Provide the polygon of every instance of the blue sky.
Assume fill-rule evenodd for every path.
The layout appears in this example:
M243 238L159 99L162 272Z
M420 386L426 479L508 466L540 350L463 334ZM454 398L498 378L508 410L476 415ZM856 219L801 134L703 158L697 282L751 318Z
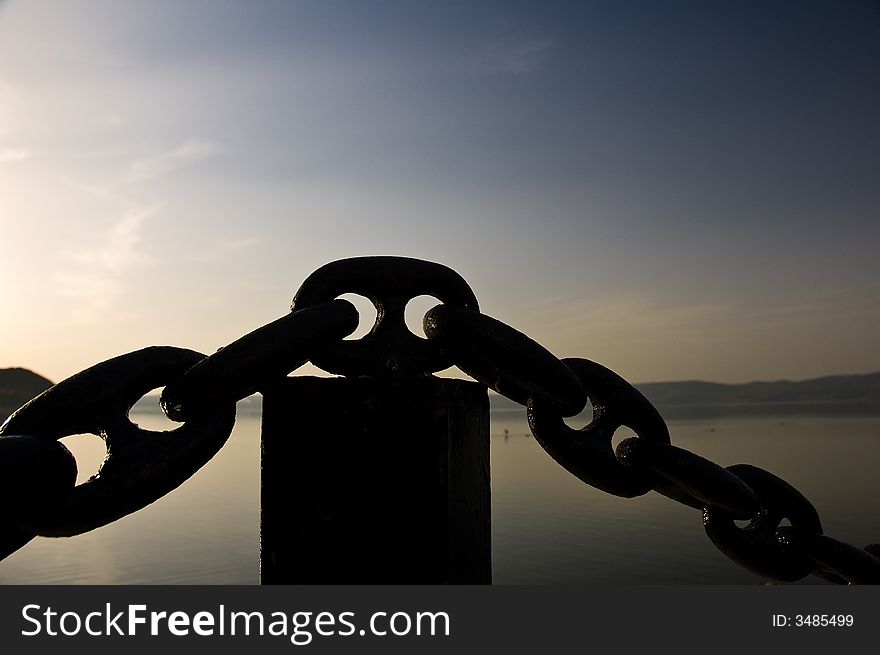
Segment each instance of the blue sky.
M301 280L324 262L356 255L396 253L450 264L471 283L485 311L527 332L559 355L594 358L636 381L701 378L728 382L880 370L877 245L880 241L880 9L876 2L461 3L383 2L7 1L0 3L0 283L0 366L26 366L57 380L115 354L160 342L209 351L284 312Z

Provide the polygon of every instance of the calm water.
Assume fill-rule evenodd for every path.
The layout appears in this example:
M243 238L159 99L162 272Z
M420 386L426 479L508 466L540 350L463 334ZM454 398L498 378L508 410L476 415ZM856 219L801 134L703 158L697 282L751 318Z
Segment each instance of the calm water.
M759 579L732 563L714 548L703 532L699 512L652 493L637 499L618 499L585 486L553 462L529 436L524 411L492 413L492 501L494 582L499 584L632 583L761 583ZM94 532L69 539L38 538L0 564L0 583L188 584L258 584L259 522L259 415L240 415L228 445L200 472L171 495L137 513ZM774 416L709 418L669 421L673 442L722 464L751 463L773 471L799 488L817 506L826 533L858 546L880 541L880 495L876 494L876 473L880 458L880 417ZM90 476L103 455L102 444L95 436L65 439ZM168 429L170 425L157 415L139 414L132 419L148 429Z

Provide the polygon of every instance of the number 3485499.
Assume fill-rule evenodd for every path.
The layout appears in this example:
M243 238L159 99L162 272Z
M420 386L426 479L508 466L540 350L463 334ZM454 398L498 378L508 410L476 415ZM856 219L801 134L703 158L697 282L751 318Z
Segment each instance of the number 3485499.
M799 614L792 616L777 614L773 616L772 625L775 627L852 627L854 623L854 617L850 614Z

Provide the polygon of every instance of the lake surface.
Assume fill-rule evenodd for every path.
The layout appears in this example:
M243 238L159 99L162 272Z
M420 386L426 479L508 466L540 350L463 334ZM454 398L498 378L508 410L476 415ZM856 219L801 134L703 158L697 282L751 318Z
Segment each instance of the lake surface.
M615 498L584 485L551 460L530 435L523 411L492 411L491 426L493 573L495 584L762 584L763 580L736 565L714 548L702 529L700 512L653 493L634 499ZM59 539L38 538L0 563L0 583L179 584L257 584L259 580L259 471L260 415L240 414L229 442L209 464L176 491L143 510L103 528L81 536ZM880 496L877 492L877 471L880 464L880 417L781 414L777 415L708 417L668 421L673 442L723 465L750 463L772 471L798 488L818 509L826 534L858 546L880 542ZM103 456L103 443L95 436L65 438L81 464L81 479L93 473ZM157 414L133 414L133 420L147 429L168 429L174 425ZM811 576L804 583L823 583Z

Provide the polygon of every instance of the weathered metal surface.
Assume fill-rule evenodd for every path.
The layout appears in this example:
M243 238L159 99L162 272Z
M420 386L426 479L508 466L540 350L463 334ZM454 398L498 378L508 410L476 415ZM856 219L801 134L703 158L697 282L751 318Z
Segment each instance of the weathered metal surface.
M803 531L790 526L784 526L779 529L777 536L780 543L789 551L805 556L817 565L836 574L849 584L880 584L880 558L866 549L861 549L824 535Z
M424 328L429 340L437 342L454 353L456 363L464 372L505 396L524 406L533 395L553 404L563 416L573 416L582 411L586 404L587 396L578 378L572 370L542 346L527 336L502 322L473 310L441 305L430 310L424 318Z
M322 378L292 377L264 391L262 453L261 576L263 584L291 583L480 584L491 583L488 400L485 386L473 382L429 377L400 381L365 378Z
M648 471L627 467L616 458L612 443L614 432L622 426L630 427L639 437L666 444L670 442L667 426L658 412L643 395L617 374L601 365L586 359L568 358L562 360L578 377L592 403L593 411L592 420L580 430L570 428L554 405L537 397L530 398L527 409L530 428L537 441L560 465L587 484L617 496L632 497L643 495L654 488L657 476Z
M777 538L777 531L783 519L788 519L792 526L807 533L822 534L822 527L818 514L812 504L795 488L780 478L762 469L749 465L740 464L727 467L729 471L746 483L756 494L764 510L748 525L741 528L735 522L733 516L716 507L707 507L703 512L705 532L718 549L745 568L769 579L785 581L795 581L815 571L819 567L809 559L784 548Z
M721 466L689 451L669 444L656 443L642 438L630 438L621 442L616 451L617 458L626 465L647 467L670 483L672 487L701 502L701 507L712 506L727 512L737 519L751 519L761 511L761 504L754 491L739 478Z
M240 400L256 392L265 384L285 376L308 361L314 351L327 344L338 342L358 327L358 314L356 308L345 300L338 299L293 312L243 336L193 366L178 379L168 384L162 392L160 403L167 416L176 421L182 421Z
M16 411L0 428L0 435L19 434L46 439L54 439L82 433L92 433L102 437L107 445L108 454L97 474L85 483L46 499L17 502L13 519L16 526L43 536L71 536L97 528L146 506L179 486L216 454L226 441L234 424L235 406L230 403L213 413L200 416L172 431L158 432L143 430L128 419L129 408L146 393L176 378L204 357L201 353L172 347L151 347L105 361L57 384Z
M294 311L333 299L345 293L359 294L371 300L377 309L376 321L370 333L358 340L342 341L322 349L314 354L312 361L321 368L332 373L350 376L368 375L374 377L392 378L423 375L443 370L454 363L452 356L438 345L411 333L404 321L405 308L410 299L420 295L430 295L449 305L478 310L478 303L470 287L458 273L441 264L403 257L359 257L331 262L312 273L303 283L293 299L292 307Z

